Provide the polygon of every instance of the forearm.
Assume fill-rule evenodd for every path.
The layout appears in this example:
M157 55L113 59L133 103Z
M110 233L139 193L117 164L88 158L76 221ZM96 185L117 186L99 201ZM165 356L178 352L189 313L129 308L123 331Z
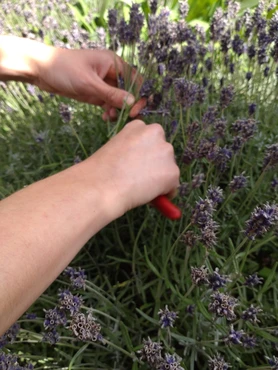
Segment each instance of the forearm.
M98 173L98 167L91 158L64 171L29 186L17 192L0 202L0 238L1 242L0 267L0 335L24 313L28 308L57 277L71 261L86 242L102 228L118 216L116 209L113 205L113 195L96 185L100 182L93 174Z
M0 36L0 80L5 81L12 80L32 83L35 83L39 76L39 69L42 64L50 64L54 54L55 48L36 41L12 36Z

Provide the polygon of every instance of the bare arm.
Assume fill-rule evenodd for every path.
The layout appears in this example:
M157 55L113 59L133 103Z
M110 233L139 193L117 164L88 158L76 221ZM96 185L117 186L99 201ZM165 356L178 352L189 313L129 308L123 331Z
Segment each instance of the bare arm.
M98 180L94 177L98 170L96 165L88 161L72 167L67 170L31 185L0 202L0 237L1 243L0 266L0 333L4 332L11 324L17 320L62 271L66 267L89 238L115 218L117 214L111 214L107 205L111 192L100 192L96 185ZM114 207L112 198L110 207Z
M173 147L165 141L165 133L159 124L146 125L138 120L130 123L105 145L85 161L57 174L33 184L13 194L0 202L0 238L1 242L0 265L0 335L9 328L56 278L70 262L88 240L106 225L132 208L148 203L159 195L173 193L179 184L179 170L175 162ZM115 81L109 85L109 81L115 79L115 56L108 51L101 51L96 53L60 50L27 40L0 37L0 79L12 79L31 82L49 91L103 106L108 114L115 114L110 111L122 105L127 92L115 88ZM125 68L125 63L116 57L117 69Z
M124 214L126 211L149 202L159 195L172 193L179 185L179 170L175 162L173 148L165 139L164 132L161 126L157 124L146 125L141 121L133 121L124 127L124 129L88 159L66 170L31 185L13 194L0 202L0 237L1 243L0 266L0 335L12 325L54 280L70 262L86 242L102 228L113 220Z

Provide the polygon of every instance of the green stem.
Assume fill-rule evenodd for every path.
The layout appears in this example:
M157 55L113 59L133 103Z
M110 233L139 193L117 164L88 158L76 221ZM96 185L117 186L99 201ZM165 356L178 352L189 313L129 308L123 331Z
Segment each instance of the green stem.
M245 237L242 241L234 251L233 254L230 255L226 261L223 266L223 269L226 265L227 267L231 261L232 260L234 259L236 255L245 243L247 242L248 238L249 237Z
M252 198L252 197L261 183L262 182L267 170L267 165L266 167L262 172L255 184L252 190L248 195L245 200L242 204L240 208L239 209L238 213L240 213L240 212L244 207L248 207Z
M190 228L191 224L190 222L178 237L173 244L170 250L166 259L165 265L167 265L172 254L176 246L180 239L186 231Z

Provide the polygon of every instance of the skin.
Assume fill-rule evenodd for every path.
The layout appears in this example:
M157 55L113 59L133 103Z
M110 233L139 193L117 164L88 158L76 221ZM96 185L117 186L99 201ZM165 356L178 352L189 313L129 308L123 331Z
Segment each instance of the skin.
M90 238L105 226L129 210L150 202L159 195L163 194L173 196L179 184L179 169L176 164L172 145L166 142L163 127L157 123L146 125L142 120L134 120L126 125L123 130L86 160L59 173L30 185L6 198L0 202L0 237L1 243L0 266L0 335L4 333L30 306L59 275L72 260ZM6 37L0 37L0 79L6 81L11 79L32 83L47 91L103 107L107 117L114 116L115 108L121 108L128 92L116 88L116 69L124 73L128 67L126 63L109 51L84 51L56 49L33 41ZM132 71L134 79L137 71Z

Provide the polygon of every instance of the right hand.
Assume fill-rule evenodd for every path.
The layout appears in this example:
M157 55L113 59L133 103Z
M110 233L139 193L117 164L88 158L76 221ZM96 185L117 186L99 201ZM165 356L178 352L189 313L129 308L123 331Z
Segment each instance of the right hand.
M134 120L126 125L120 132L88 159L89 160L96 161L95 165L98 170L98 178L100 186L100 191L107 192L108 207L115 207L115 219L131 209L150 202L160 195L166 195L172 198L180 184L179 181L180 171L175 161L174 150L172 145L166 142L165 133L161 125L156 123L147 125L141 120Z

